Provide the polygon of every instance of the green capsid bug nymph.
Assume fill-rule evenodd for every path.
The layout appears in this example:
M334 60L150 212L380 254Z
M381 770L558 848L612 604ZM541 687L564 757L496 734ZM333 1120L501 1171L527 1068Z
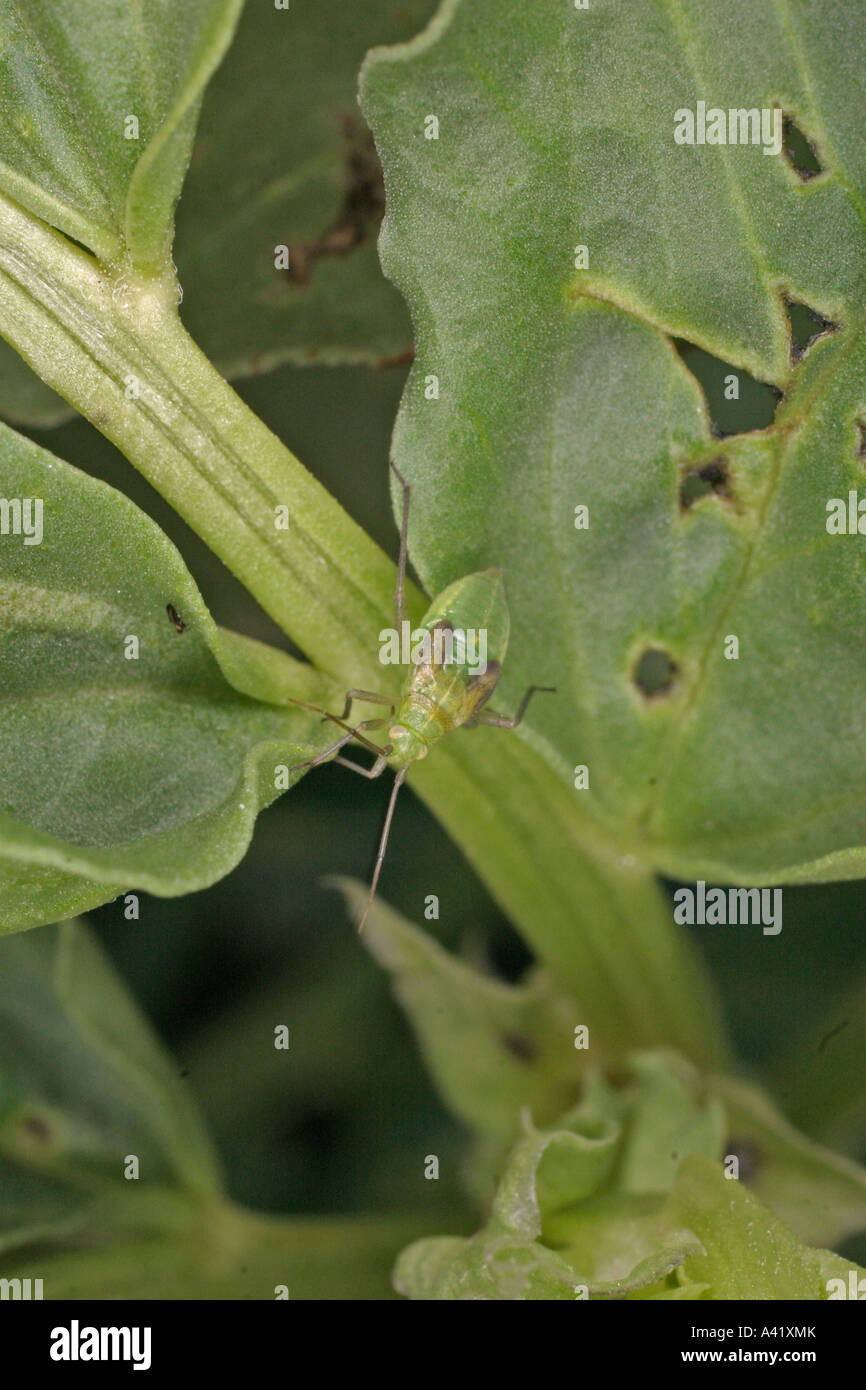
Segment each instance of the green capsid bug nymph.
M420 623L421 639L413 649L401 697L396 705L392 697L361 689L349 689L341 716L299 700L292 702L323 715L345 731L336 742L312 758L291 768L291 772L315 766L330 758L368 778L376 778L390 765L396 772L368 898L357 930L363 927L373 901L387 845L397 794L412 763L424 758L438 740L459 727L469 728L484 725L513 730L521 722L534 692L554 692L554 687L532 685L527 689L514 716L505 716L485 708L498 682L508 645L510 621L501 569L494 568L474 573L451 584L433 601ZM393 462L391 467L403 490L403 505L395 605L397 634L408 634L405 589L410 488ZM348 724L353 701L389 706L389 716ZM369 770L337 755L352 741L372 751L377 759ZM471 649L466 633L485 633L483 661ZM387 726L389 742L380 747L364 734Z

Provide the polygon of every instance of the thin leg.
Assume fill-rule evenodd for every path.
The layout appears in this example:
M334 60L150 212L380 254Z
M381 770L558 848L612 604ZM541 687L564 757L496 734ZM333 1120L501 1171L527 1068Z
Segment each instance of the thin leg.
M393 462L390 465L403 490L403 501L397 581L395 593L396 628L400 631L402 622L406 620L407 616L405 589L405 580L407 560L407 542L411 488Z
M493 711L481 709L473 722L477 724L509 729L517 727L521 722L532 697L534 693L539 692L555 693L556 688L536 686L529 687L524 695L516 715L509 717L497 714Z
M343 748L354 736L354 731L349 731L329 747L313 757L289 768L289 772L315 767Z
M387 744L372 767L368 769L348 759L337 756L333 759L336 764L349 768L366 778L372 780L379 777L387 766L392 746Z
M350 730L348 725L342 719L321 707L290 696L289 703L321 715L343 729L353 734L359 744L378 756L381 751L380 747L370 740L363 737L358 731L376 724L371 721L367 721ZM387 720L377 721L380 725L386 723ZM306 762L297 766L307 766ZM326 751L322 756L328 756Z
M344 735L333 744L310 759L288 768L290 772L304 768L312 768L327 760L353 739L357 739L362 745L376 752L377 758L381 756L381 749L370 741L359 737L360 733L371 728L379 728L385 725L388 721L383 719L365 721L353 728L348 729Z
M345 705L340 717L344 720L350 718L352 703L356 701L390 706L392 716L395 708L392 698L378 693L353 688L346 692Z

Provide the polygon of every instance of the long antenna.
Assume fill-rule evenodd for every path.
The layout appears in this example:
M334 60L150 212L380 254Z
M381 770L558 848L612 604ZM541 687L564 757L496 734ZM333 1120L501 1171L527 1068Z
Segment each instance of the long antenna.
M404 767L396 774L391 794L369 894L364 911L358 926L358 933L362 931L371 907L375 897L379 877L385 855L397 795L406 775L408 769Z

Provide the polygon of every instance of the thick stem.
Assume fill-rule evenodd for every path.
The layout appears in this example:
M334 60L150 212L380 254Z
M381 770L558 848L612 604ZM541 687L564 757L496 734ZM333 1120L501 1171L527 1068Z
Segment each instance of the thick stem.
M674 923L671 907L655 876L639 856L639 848L615 843L575 802L577 796L521 738L500 731L480 729L448 741L437 760L432 757L412 770L412 783L482 875L494 896L537 954L579 1002L606 1055L638 1046L676 1046L700 1065L724 1066L727 1056L719 1006L711 980L693 948Z
M370 633L393 621L393 567L389 560L228 385L186 333L178 317L176 282L105 271L90 256L0 195L0 332L47 382L117 446L221 558L321 670L342 680L383 681Z

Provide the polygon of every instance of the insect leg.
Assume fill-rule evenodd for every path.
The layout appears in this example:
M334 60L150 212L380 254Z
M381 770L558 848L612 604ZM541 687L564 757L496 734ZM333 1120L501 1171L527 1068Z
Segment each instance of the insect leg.
M388 719L376 719L363 722L353 728L348 728L344 735L333 744L312 758L289 768L289 772L308 767L313 767L325 761L353 739L357 741L363 746L376 753L378 759L383 751L371 741L361 736L364 730L381 728L388 723Z
M350 717L351 708L354 701L385 705L389 705L393 715L395 706L391 697L360 689L353 688L346 692L345 706L340 716L344 721Z
M366 778L372 780L379 777L384 770L388 763L388 758L392 750L391 745L386 745L372 767L368 769L348 759L337 756L333 761L340 765L351 769Z
M354 731L350 730L333 744L315 756L298 764L289 767L289 772L315 767L326 760L341 749L355 736Z
M480 710L473 722L482 725L511 729L517 727L521 722L532 697L534 693L539 692L555 693L556 688L536 686L534 685L529 687L525 693L515 716L511 717L501 715L489 710Z
M407 558L407 542L411 488L393 462L390 465L402 488L403 500L397 580L395 595L395 606L396 624L398 631L402 630L400 625L407 619L407 611L405 591L405 581Z

